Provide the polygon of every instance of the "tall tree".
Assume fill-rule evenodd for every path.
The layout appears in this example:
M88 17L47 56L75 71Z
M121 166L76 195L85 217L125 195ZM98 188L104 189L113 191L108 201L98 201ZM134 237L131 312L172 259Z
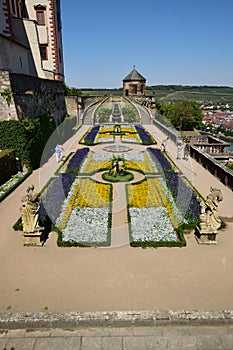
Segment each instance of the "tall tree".
M169 118L176 129L181 130L189 130L200 129L202 126L202 113L200 108L196 102L194 101L187 100L172 104L170 105L167 117Z

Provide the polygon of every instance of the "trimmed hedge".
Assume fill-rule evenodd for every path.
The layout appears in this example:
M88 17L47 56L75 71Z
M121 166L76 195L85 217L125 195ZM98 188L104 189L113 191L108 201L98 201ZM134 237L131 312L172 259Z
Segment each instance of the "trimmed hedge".
M14 150L11 150L7 149L9 150L4 150L0 152L0 185L4 184L7 180L9 180L11 176L16 174L17 172L17 167Z
M40 165L41 159L43 153L43 161L47 161L49 157L53 154L55 145L56 142L63 143L75 133L73 129L76 124L76 118L67 118L63 120L57 128L52 115L41 115L40 117L34 118L26 118L22 120L18 120L0 121L0 149L14 149L15 154L28 169L37 169ZM56 129L56 132L53 143L47 150L45 147L48 141Z

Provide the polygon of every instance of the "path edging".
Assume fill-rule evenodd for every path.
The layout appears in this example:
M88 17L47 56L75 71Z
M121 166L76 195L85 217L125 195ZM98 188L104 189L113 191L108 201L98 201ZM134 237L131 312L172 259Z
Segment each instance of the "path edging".
M219 310L207 311L185 310L179 310L175 311L171 310L165 310L163 311L116 311L94 312L66 312L62 313L54 312L46 312L36 313L30 312L20 313L0 313L0 329L14 329L37 328L66 328L89 327L100 327L107 326L119 327L142 326L171 325L180 325L184 324L195 325L208 325L233 324L233 310Z

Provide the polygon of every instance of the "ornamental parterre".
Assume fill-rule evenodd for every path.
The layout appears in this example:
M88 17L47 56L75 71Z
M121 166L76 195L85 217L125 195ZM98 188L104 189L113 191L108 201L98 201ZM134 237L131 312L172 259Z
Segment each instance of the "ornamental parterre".
M177 233L181 224L189 224L195 225L199 217L201 205L201 200L192 185L174 169L172 162L159 150L148 147L145 151L128 153L124 155L125 163L128 169L142 172L147 176L139 183L125 185L126 189L128 205L129 235L132 245L151 246L155 243L166 245L166 242L179 244L181 236ZM111 219L112 185L94 181L90 176L96 172L108 168L111 163L112 153L105 153L90 151L89 147L84 147L69 156L64 167L58 177L51 179L42 194L40 205L39 216L43 223L48 217L61 234L61 242L73 243L88 246L108 246L111 241ZM93 129L96 133L98 128Z

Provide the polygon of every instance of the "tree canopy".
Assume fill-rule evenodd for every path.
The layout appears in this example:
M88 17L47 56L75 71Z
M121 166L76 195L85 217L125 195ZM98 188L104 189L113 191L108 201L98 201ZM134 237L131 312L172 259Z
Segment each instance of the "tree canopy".
M181 130L188 130L190 131L196 129L201 129L203 125L202 122L202 111L198 105L195 101L187 100L182 101L172 104L167 104L160 100L159 99L156 103L158 113L162 114L165 117L169 120L176 129Z

